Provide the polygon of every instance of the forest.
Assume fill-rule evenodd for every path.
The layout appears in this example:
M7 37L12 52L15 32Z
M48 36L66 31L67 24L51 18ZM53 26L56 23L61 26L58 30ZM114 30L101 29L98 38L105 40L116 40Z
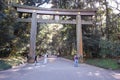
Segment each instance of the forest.
M30 31L31 23L19 22L18 23L16 18L21 17L25 18L31 16L31 15L27 13L22 15L17 13L16 9L12 6L12 4L25 5L29 6L42 7L40 8L45 7L49 4L52 5L50 8L71 9L89 9L93 8L97 9L96 16L96 18L94 22L94 25L82 25L83 46L83 50L84 58L114 58L119 60L120 56L120 1L118 0L0 0L0 58L21 57L27 57L25 56L29 53L30 41ZM41 55L47 52L55 55L59 53L61 57L66 56L74 55L76 52L76 44L77 46L76 39L76 29L75 25L61 24L46 24L38 23L37 29L36 44L36 53L37 55ZM74 17L70 16L72 17L64 17L64 20L68 18L73 19ZM86 20L89 18L85 18Z

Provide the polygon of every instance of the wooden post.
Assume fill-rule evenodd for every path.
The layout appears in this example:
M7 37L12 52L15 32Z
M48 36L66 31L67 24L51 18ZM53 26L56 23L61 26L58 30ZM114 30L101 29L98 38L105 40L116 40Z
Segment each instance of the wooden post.
M76 38L77 36L77 53L80 58L80 62L83 62L83 51L82 38L82 30L81 17L80 12L77 16L77 20L76 18L77 22L76 29L77 33L76 31L77 34Z
M35 54L36 44L36 39L37 25L37 20L36 16L37 16L36 12L34 11L32 14L31 26L30 39L30 51L28 55L28 61L29 63L33 63L35 60L35 56L36 52Z

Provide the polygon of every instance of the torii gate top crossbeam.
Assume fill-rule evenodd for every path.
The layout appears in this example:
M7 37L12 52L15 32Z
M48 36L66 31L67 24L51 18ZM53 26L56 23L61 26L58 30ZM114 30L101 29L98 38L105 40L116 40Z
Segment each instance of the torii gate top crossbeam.
M20 12L24 12L31 13L35 12L41 14L55 15L79 15L77 14L84 15L92 15L92 16L96 14L94 13L98 10L94 9L61 9L51 8L53 9L49 8L42 8L30 6L20 5L15 5L15 4L12 6L17 7L17 11Z

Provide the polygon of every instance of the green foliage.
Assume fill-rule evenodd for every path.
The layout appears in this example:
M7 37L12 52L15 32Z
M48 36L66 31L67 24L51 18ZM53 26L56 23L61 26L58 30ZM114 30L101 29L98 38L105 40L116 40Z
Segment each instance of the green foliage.
M113 52L114 50L113 56L120 57L120 42L114 42L114 43L113 47L114 45L114 49Z
M112 52L113 46L111 42L106 40L101 40L100 43L100 50L101 48L100 54L102 57L106 57L108 55L112 54Z
M14 20L13 16L7 15L9 13L6 13L2 12L2 14L6 15L4 16L3 17L0 22L0 42L1 46L4 46L8 43L14 38L13 31L13 25L12 27ZM5 10L7 10L6 8Z
M15 19L16 16L14 15L15 11L12 7L8 6L6 6L8 5L4 3L6 2L2 0L2 4L3 2L2 6L3 6L0 13L0 17L3 17L1 18L0 19L0 57L8 57L10 53L11 49L11 45L10 45L13 39L15 39L14 33L12 32L14 32L14 28L13 25L16 20Z
M28 24L26 23L17 23L16 20L16 10L12 7L7 5L7 1L1 1L5 4L0 5L3 6L0 13L0 57L5 57L14 56L18 56L21 54L18 54L24 52L27 48L29 40L30 29L31 28L26 26L29 26L29 22Z
M99 51L99 39L97 39L90 37L85 37L84 35L83 39L84 45L83 44L85 55L89 57L99 57L99 53L98 55Z
M66 29L65 33L64 31L64 36L66 39L65 41L63 38L64 42L63 45L64 43L63 50L64 48L64 53L67 53L65 55L75 54L76 52L76 29L75 25L64 25L64 26ZM69 46L68 47L68 45L69 45Z
M9 69L13 67L18 66L21 64L25 63L26 62L24 58L22 57L17 57L19 56L15 57L12 56L12 57L1 59L0 60L0 70L4 70Z
M84 1L80 0L52 0L52 2L51 2L56 8L73 9L81 9L92 8L96 8L98 9L97 14L97 18L96 22L100 24L98 25L82 25L83 37L83 43L84 51L87 55L91 55L93 58L93 55L99 56L99 49L100 51L100 55L102 56L106 56L110 55L114 56L118 56L120 55L120 51L119 40L115 35L120 32L120 19L119 14L113 12L113 11L112 7L108 6L109 4L110 3L100 0L99 1L93 0L88 0ZM9 56L9 54L13 56L15 56L13 55L19 56L19 53L28 53L29 47L30 27L30 23L16 23L16 10L11 7L7 5L10 2L21 4L19 3L22 1L24 5L35 6L35 2L38 0L4 0L0 0L0 46L0 55L3 54L1 55L5 54L5 56ZM50 50L54 52L52 53L57 53L58 52L64 55L72 54L76 53L76 30L75 25L64 25L64 27L58 30L53 29L52 27L56 27L54 26L50 27L49 25L44 25L40 24L40 27L38 26L37 45L36 49L38 54L43 53L44 53L48 50ZM44 1L47 1L48 4L49 0L39 0L38 3L40 3L36 6L38 6L45 2ZM102 40L100 41L100 39L100 38L108 36L109 36L109 41L105 40L106 41ZM70 16L70 20L75 19L74 16ZM89 20L89 18L85 18L84 16L82 17L86 19L84 20ZM31 17L31 14L24 13L26 14L24 15L30 15ZM93 5L95 4L100 4L98 5ZM105 19L106 16L106 21L104 21ZM99 40L100 42L100 44L99 45ZM64 18L67 19L67 17Z
M46 24L48 25L44 24L40 24L40 27L38 27L37 42L37 53L39 54L43 54L47 52L53 54L57 54L59 53L61 55L68 55L74 53L76 51L75 48L76 47L75 44L76 38L75 40L76 36L75 31L72 31L76 29L77 28L73 27L75 25L64 25L64 26L60 24Z
M97 29L95 28L97 27L91 26L87 25L89 26L85 25L83 27L83 41L84 55L87 57L99 57L99 46L100 36Z
M5 70L11 68L12 66L3 60L0 60L0 71L3 70Z
M117 60L112 59L108 59L104 58L105 59L88 59L87 58L86 63L100 67L108 69L120 69L120 65L117 64Z
M100 49L100 55L103 57L119 57L120 55L120 43L118 42L113 42L106 40L101 40L100 43L100 47L101 51Z

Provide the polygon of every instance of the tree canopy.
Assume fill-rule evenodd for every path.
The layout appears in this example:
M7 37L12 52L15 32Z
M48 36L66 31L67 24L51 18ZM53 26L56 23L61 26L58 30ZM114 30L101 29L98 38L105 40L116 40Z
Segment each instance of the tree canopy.
M83 40L84 54L87 58L87 56L93 57L108 56L112 56L117 57L115 56L120 56L120 37L119 39L120 33L120 6L119 8L120 3L119 0L113 0L115 1L109 0L0 0L0 49L0 57L4 57L12 55L23 55L29 52L29 47L30 27L30 23L24 23L16 22L17 15L18 15L15 9L11 6L10 5L11 3L24 5L40 7L45 4L46 7L48 4L52 4L51 8L73 9L80 9L95 8L97 9L96 18L94 25L82 25L83 32ZM53 25L49 24L43 24L39 23L38 26L37 38L36 45L37 43L37 48L36 50L38 54L44 53L49 50L54 51L51 53L59 53L62 55L67 55L74 54L76 51L76 30L75 25L62 25L64 27L60 27L61 25L56 25L58 24ZM20 16L23 17L28 17L32 15L27 13L23 15ZM81 17L87 20L90 18L86 17ZM69 18L75 18L73 16ZM69 17L61 17L63 18L67 18ZM114 3L114 5L111 4Z

